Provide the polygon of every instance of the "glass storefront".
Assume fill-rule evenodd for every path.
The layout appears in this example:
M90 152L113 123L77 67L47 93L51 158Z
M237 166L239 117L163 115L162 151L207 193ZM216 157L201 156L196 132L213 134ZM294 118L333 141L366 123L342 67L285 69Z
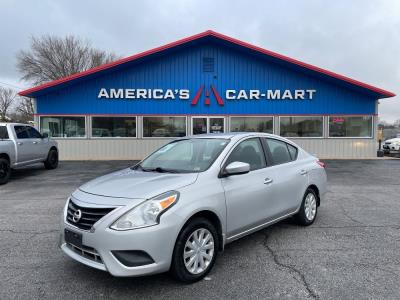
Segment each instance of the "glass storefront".
M48 133L49 137L62 138L69 138L84 137L86 136L85 121L85 117L65 116L44 116L40 118L40 123L41 133Z
M329 118L329 137L372 137L372 116L333 116Z
M304 117L294 116L292 117L280 117L280 135L284 137L323 137L323 116L308 116Z

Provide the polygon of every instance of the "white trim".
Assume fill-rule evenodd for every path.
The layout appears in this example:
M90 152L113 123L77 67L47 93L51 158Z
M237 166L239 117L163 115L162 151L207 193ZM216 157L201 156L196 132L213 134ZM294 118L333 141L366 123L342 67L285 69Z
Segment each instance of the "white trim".
M164 115L166 116L160 115L144 115L140 117L142 121L141 124L141 138L139 139L164 139L168 140L169 139L174 139L179 138L182 136L163 137L145 137L144 134L144 118L148 118L146 117L153 118L170 118L172 117L185 118L185 136L187 136L188 130L188 116L176 115Z
M327 139L374 139L374 115L370 115L366 114L368 115L337 115L333 116L329 115L327 119L328 126L327 129ZM354 136L336 137L332 137L329 135L330 133L329 119L332 117L344 117L342 118L349 117L370 117L371 119L371 127L372 125L371 132L371 136L364 136L360 137Z
M138 139L138 116L136 115L129 116L125 115L90 115L89 117L90 121L89 132L89 138L93 140L97 140L98 139L102 140L113 139L121 139L125 140L134 139ZM133 137L98 137L91 135L94 133L92 132L93 126L93 118L99 118L97 117L102 118L134 118L135 120L135 136Z
M47 114L45 115L39 115L39 122L38 129L39 127L39 132L42 133L42 128L41 119L44 118L56 118L63 117L61 118L70 117L82 117L84 118L85 126L85 136L81 137L51 137L52 139L57 140L69 140L74 139L81 140L85 140L89 139L88 130L89 130L88 125L89 127L88 120L89 119L87 115L67 115L69 114L61 115L53 115Z
M325 130L324 125L324 115L309 115L295 116L297 115L291 116L288 115L288 116L284 115L286 116L278 116L279 131L279 136L289 139L323 139L325 138L324 135ZM322 136L312 137L306 136L308 137L302 136L282 136L281 133L281 118L286 118L309 118L307 117L315 118L321 118L322 120Z
M229 131L226 132L232 132L230 126L232 122L232 118L272 118L272 132L266 132L264 133L274 134L275 128L275 121L274 123L275 116L271 115L261 115L243 116L238 116L233 115L229 116L229 123L230 121L229 127Z

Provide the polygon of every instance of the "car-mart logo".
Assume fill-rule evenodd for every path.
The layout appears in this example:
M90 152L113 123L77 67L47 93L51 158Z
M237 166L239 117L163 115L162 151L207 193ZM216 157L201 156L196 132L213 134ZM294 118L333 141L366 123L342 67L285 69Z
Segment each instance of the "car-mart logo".
M210 105L211 94L214 98L219 106L224 106L224 99L227 101L250 100L312 100L317 92L315 89L283 89L268 89L264 90L260 89L229 89L225 90L225 97L222 98L216 88L212 85L206 88L204 84L200 86L193 98L191 98L189 89L162 89L158 88L154 89L145 89L141 88L135 89L127 89L101 88L98 94L97 98L102 99L114 99L137 100L143 99L156 100L173 100L177 99L182 100L191 100L191 105L193 106L197 105L204 93L204 105Z
M218 92L213 85L210 85L210 88L219 106L224 106L224 101L221 97ZM198 102L203 92L205 85L203 84L198 90L191 103L191 105L196 105ZM206 89L205 92L205 102L204 100L205 105L210 105L210 93L209 89Z

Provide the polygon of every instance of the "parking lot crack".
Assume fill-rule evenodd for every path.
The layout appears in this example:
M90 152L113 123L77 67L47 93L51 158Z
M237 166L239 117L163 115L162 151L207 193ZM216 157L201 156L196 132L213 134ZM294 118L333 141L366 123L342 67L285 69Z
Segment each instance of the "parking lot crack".
M353 222L361 225L367 225L365 224L360 221L359 221L350 215L343 206L344 205L340 204L339 205L343 213L343 215Z
M16 234L29 234L35 236L37 235L51 233L60 231L58 229L43 231L21 231L10 229L0 229L0 232L8 232Z
M281 268L286 269L295 274L299 277L304 287L307 292L309 297L313 299L319 299L319 297L316 293L310 286L306 279L304 274L299 269L292 265L283 263L279 260L278 256L274 250L269 246L268 241L269 236L265 234L265 237L263 245L268 251L272 257L275 264Z

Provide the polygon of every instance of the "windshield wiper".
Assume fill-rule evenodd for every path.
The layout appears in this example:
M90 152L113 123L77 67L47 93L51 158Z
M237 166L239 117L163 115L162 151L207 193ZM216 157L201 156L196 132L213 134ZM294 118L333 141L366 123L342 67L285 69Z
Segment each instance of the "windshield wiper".
M167 173L179 173L179 171L172 169L168 169L160 167L152 168L143 168L141 165L140 167L141 169L146 172L150 172Z

